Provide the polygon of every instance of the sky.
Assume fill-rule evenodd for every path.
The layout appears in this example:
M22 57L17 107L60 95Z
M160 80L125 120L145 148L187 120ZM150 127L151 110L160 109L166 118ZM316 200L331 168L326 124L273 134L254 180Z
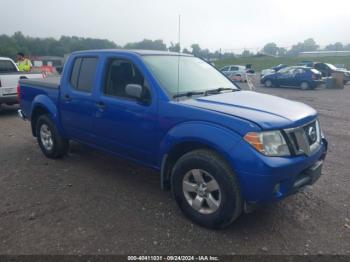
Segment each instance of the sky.
M181 47L189 47L193 43L197 43L203 48L213 50L232 51L245 49L256 50L261 49L267 42L275 42L280 46L287 47L311 37L321 46L336 42L350 43L350 0L344 0L214 0L82 0L0 0L0 34L12 35L15 31L21 31L26 35L37 37L53 37L58 38L62 35L109 39L120 45L145 39L163 39L167 44L178 42L178 21L181 14Z

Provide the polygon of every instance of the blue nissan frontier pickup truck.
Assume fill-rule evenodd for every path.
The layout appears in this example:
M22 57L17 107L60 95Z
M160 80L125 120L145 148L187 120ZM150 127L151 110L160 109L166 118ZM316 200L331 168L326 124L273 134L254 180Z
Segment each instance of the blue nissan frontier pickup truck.
M61 158L67 153L70 139L133 161L160 171L161 188L171 190L174 198L185 215L196 223L209 228L222 228L229 225L243 212L249 212L258 206L284 198L315 182L320 176L327 149L327 142L323 135L317 113L314 109L304 104L260 93L241 90L213 66L200 59L190 55L166 52L137 50L93 50L72 53L66 63L61 77L41 80L21 80L18 87L21 108L18 112L21 118L30 120L32 133L36 137L42 152L49 158Z

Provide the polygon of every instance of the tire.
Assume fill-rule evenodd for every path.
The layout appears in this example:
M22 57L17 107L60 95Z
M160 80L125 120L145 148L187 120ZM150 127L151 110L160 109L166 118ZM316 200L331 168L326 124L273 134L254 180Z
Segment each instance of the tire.
M310 89L310 84L307 82L305 81L300 84L300 88L303 90L307 90Z
M264 82L264 86L270 88L268 87L273 87L273 84L271 80L269 79L268 79Z
M171 186L173 195L182 212L191 220L197 224L208 228L217 229L226 227L232 223L242 212L242 199L238 179L228 164L217 154L209 150L202 149L189 152L182 156L176 163L172 171L171 180ZM205 183L204 187L199 185L204 185L197 180L201 180ZM195 179L195 177L201 177L201 179Z
M49 158L55 159L63 157L67 153L69 146L68 140L63 138L59 133L54 123L48 115L41 115L38 119L36 124L36 128L37 140L40 147L45 156Z

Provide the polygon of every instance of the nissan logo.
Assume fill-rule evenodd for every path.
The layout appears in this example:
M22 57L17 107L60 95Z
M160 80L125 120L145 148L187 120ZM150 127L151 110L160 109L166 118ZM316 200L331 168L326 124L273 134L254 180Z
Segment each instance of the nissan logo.
M308 135L311 141L314 142L316 141L317 137L316 131L314 127L315 126L310 126L308 129Z

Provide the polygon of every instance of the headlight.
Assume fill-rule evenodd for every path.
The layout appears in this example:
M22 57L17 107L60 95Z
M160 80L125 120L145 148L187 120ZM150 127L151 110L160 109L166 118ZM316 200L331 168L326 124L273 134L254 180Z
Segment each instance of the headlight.
M257 150L263 154L269 156L290 156L290 152L287 144L281 132L279 131L269 131L265 132L253 132L247 133L244 137L245 140L250 144Z

